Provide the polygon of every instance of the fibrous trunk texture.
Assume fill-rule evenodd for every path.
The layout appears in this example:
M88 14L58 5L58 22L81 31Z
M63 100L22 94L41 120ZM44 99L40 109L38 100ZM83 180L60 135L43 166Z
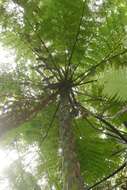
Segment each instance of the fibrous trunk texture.
M73 134L72 125L72 120L73 118L71 113L71 109L69 101L68 95L66 92L62 92L60 98L61 103L60 106L60 111L59 115L60 121L60 130L61 142L63 158L63 166L62 170L63 182L63 190L84 190L83 183L80 172L80 165L77 159L76 153L75 150L75 142Z

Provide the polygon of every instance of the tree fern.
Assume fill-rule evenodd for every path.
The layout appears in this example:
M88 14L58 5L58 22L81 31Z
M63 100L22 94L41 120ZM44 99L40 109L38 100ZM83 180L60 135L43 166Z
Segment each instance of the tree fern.
M23 0L0 0L0 9L2 14L0 16L0 23L1 29L0 33L1 43L14 49L16 60L15 69L10 74L6 73L2 73L0 78L1 96L0 102L1 106L0 125L1 136L9 130L14 128L13 135L18 133L18 140L24 143L24 146L26 141L28 146L36 142L39 150L37 154L42 156L38 163L36 176L38 177L46 175L49 185L45 188L50 189L54 187L56 189L71 190L84 189L84 185L91 185L107 175L113 170L117 170L118 167L125 158L125 154L122 154L122 161L119 156L111 158L113 148L123 148L123 144L127 144L126 135L122 130L123 128L122 121L117 122L112 120L108 116L118 112L126 100L126 94L123 89L125 82L126 69L122 70L119 66L124 65L126 68L127 49L125 41L126 37L127 6L125 0L104 1L90 0L82 1L84 0L58 0L33 0L29 1ZM7 101L11 98L13 100L11 105L7 105ZM110 69L111 64L121 69ZM103 134L107 135L105 139L101 138ZM118 101L113 101L114 95ZM101 73L97 82L96 78ZM74 126L76 121L78 127ZM105 70L109 66L108 72ZM7 112L3 111L5 107ZM1 91L5 92L4 96Z

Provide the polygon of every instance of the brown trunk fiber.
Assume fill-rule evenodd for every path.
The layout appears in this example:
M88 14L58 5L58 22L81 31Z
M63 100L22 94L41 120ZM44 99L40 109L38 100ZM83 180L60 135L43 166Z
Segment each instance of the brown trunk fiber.
M63 181L63 190L84 190L83 183L80 172L80 165L77 159L76 153L75 150L75 144L72 127L72 117L68 95L66 92L62 92L61 95L60 100L61 98L60 110L60 114L59 112L60 118L60 130L61 142L63 158L63 167L62 171Z

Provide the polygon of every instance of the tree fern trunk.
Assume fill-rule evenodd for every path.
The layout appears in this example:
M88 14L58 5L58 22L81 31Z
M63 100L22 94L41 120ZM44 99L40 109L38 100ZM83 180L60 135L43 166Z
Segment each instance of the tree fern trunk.
M83 190L83 182L81 178L80 171L80 165L77 159L75 149L75 143L72 128L72 119L70 106L68 96L68 94L63 92L61 95L60 100L61 98L60 110L60 114L59 112L60 118L60 132L62 148L63 158L63 167L62 171L63 181L63 190Z

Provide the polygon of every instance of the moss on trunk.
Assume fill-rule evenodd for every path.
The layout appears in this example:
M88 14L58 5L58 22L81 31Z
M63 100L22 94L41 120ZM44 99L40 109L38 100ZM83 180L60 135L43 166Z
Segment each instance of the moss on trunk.
M64 92L62 92L60 98L61 100L59 117L60 119L60 130L61 142L63 157L63 167L62 171L63 181L63 190L82 190L84 189L83 185L83 181L81 177L80 170L80 165L77 159L76 153L75 150L75 142L73 134L72 124L72 120L73 118L71 112L71 107L69 101L68 93Z

